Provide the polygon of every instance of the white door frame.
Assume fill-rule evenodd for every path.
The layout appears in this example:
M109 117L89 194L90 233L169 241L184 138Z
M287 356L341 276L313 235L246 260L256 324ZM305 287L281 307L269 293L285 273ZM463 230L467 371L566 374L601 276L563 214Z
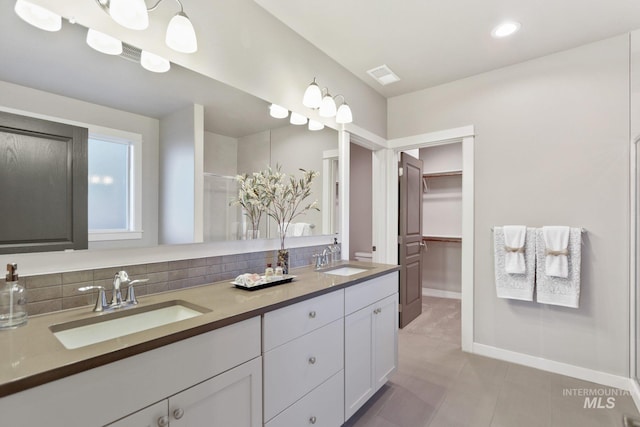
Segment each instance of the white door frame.
M638 144L640 144L640 135L631 140L630 145L630 162L629 166L630 174L630 185L629 202L631 213L629 226L630 234L629 291L629 354L630 391L637 408L640 408L640 385L638 379L640 374L637 370L636 358L638 357L636 345L637 324L638 308L637 304L638 298L638 279L640 275L640 267L638 264L638 258L640 249L638 235L639 232L637 219L640 214L639 210L640 204L638 193L640 190L638 187L639 171L638 157L640 154Z
M462 297L461 320L461 346L463 351L472 352L474 337L473 333L474 293L474 137L475 133L473 125L463 127L388 140L388 148L374 152L374 187L373 208L373 244L378 248L374 253L374 262L397 264L398 190L398 164L399 152L411 149L429 147L458 142L462 143L463 170L462 181L462 279L461 290Z

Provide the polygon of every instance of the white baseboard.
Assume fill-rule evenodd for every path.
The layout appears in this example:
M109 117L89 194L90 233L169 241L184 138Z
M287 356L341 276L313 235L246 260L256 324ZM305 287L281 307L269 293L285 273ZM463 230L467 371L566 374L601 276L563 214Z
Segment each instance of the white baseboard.
M640 387L634 394L633 385L636 382L629 378L555 361L525 354L498 348L473 342L472 353L534 368L575 378L629 391L632 395L636 406L640 408Z
M428 288L422 288L422 295L425 296L435 297L442 298L456 299L461 300L461 292L448 291L436 289Z

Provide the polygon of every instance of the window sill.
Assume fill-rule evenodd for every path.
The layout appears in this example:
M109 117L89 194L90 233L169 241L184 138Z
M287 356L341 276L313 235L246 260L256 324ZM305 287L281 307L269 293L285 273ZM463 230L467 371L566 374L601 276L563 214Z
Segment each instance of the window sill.
M105 241L128 240L138 240L142 239L143 231L111 231L91 232L90 230L88 237L89 242L96 241Z

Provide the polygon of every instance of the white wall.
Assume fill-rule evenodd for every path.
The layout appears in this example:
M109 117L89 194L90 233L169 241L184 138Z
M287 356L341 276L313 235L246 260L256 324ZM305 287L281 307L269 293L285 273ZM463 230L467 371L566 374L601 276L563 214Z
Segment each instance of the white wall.
M95 242L89 242L90 249L117 247L138 247L155 246L158 242L158 192L159 120L78 100L9 83L0 81L0 109L7 110L17 110L25 115L36 114L89 125L93 125L142 135L142 220L143 232L142 239L136 240Z
M629 372L628 248L629 216L629 41L625 35L414 93L389 99L389 136L395 138L469 125L475 125L475 201L474 342L625 377ZM586 228L582 249L582 289L579 309L574 309L497 299L494 289L491 226L517 223L532 226L563 224Z
M271 130L271 166L280 165L284 173L298 177L303 175L299 169L312 170L322 174L323 168L323 151L338 150L338 135L336 131L327 127L319 131L309 131L306 126L289 125ZM316 200L320 211L311 210L297 218L292 222L305 222L313 225L312 234L329 234L328 230L322 230L322 210L326 208L322 203L322 194L323 190L322 177L318 175L312 183L312 195L305 202L310 203Z
M195 159L203 157L195 155L198 149L202 149L202 144L198 144L198 130L203 128L196 126L196 122L202 119L202 109L197 106L192 106L174 113L160 120L160 190L159 219L160 223L159 238L160 244L170 244L191 243L197 239L196 220L196 195L198 191L196 184L197 178L202 176L202 164L199 175Z
M422 194L423 202L423 236L437 236L460 237L462 233L462 179L461 175L427 178L428 191ZM427 241L426 248L423 252L422 286L425 288L456 293L461 293L461 266L462 247L460 242L443 242ZM423 162L423 173L436 173L462 170L462 143L452 143L420 149L420 158Z
M238 146L238 139L205 131L204 134L204 163L203 167L205 172L213 173L225 176L235 176L238 172L237 166Z

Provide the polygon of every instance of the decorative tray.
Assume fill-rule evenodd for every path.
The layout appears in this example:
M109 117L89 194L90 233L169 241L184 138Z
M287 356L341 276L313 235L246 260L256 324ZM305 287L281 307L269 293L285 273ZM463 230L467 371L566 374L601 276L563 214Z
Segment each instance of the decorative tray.
M293 275L285 275L281 276L276 276L270 280L266 280L265 276L261 276L260 280L249 286L239 283L235 281L231 282L235 287L241 289L245 290L252 291L291 282L297 276Z

